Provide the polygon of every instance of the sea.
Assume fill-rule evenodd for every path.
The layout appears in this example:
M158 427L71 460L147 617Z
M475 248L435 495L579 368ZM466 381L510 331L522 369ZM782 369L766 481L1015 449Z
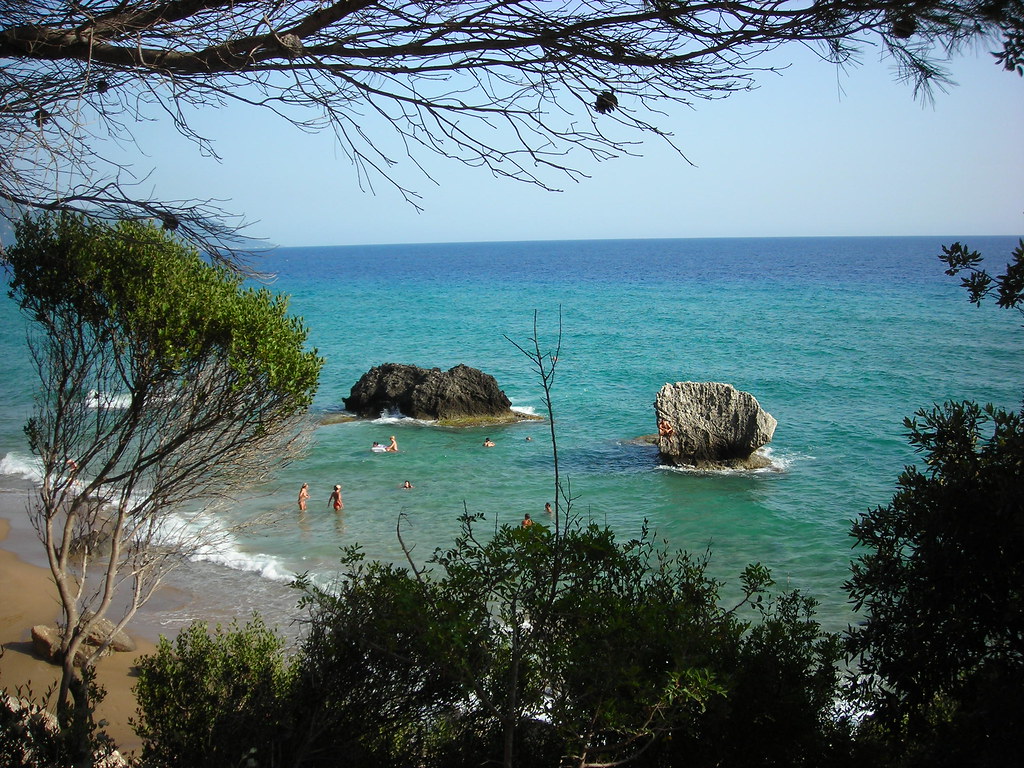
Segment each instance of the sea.
M456 430L386 412L377 418L319 425L308 453L261 486L227 489L237 501L223 513L225 524L257 518L265 523L180 569L148 620L153 631L170 635L195 618L241 618L256 610L286 634L295 630L297 593L287 585L302 572L326 584L337 575L342 547L358 544L369 559L424 564L435 550L452 544L463 512L482 513L481 531L518 523L527 512L543 524L545 502L553 501L552 438L540 378L520 346L557 357L551 394L560 470L576 519L611 527L622 542L640 535L645 526L668 548L710 554L710 572L723 582L723 600L735 593L745 564L768 565L780 589L799 589L819 600L818 617L825 629L838 632L857 621L842 587L857 551L849 532L853 519L891 500L902 468L920 460L906 440L905 417L944 401L969 399L1017 410L1024 382L1024 333L1021 314L988 304L974 306L937 257L943 245L961 239L1001 270L1019 239L1015 237L861 237L562 241L275 248L256 263L309 328L309 342L326 360L313 410L316 419L338 413L355 382L371 367L390 361L446 369L462 363L493 375L516 409L544 420ZM765 470L712 472L674 469L660 464L655 447L635 439L656 432L653 403L661 385L684 381L723 381L752 394L778 422ZM39 479L22 431L38 387L26 344L26 324L7 295L0 298L0 488L17 489ZM343 486L344 510L335 514L327 500L335 483ZM370 447L396 435L399 453L377 454ZM298 489L305 481L313 496L305 513L297 510Z

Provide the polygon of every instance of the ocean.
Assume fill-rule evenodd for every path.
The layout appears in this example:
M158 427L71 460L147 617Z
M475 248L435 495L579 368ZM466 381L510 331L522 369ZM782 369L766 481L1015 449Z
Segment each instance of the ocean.
M561 337L553 394L555 423L562 476L570 485L574 515L612 527L622 540L637 536L645 522L668 547L711 552L711 573L734 588L745 563L763 562L782 587L801 589L820 600L819 618L828 630L841 630L854 620L842 588L853 555L849 526L858 515L891 500L900 470L917 458L907 443L902 419L937 402L970 399L1018 409L1024 382L1024 336L1019 313L970 305L956 279L945 276L937 255L954 237L866 237L578 241L279 248L258 263L310 328L310 342L326 360L314 409L320 415L335 412L361 375L376 364L395 362L447 369L462 362L494 376L517 410L544 416L542 386L530 362L509 340L528 346L536 328L542 351L553 352ZM395 531L398 524L417 564L452 542L463 510L484 513L488 525L517 524L526 512L542 522L553 487L550 435L546 421L457 430L383 413L381 418L320 426L308 456L285 468L265 487L230 489L238 504L224 514L234 519L269 514L273 521L181 571L156 621L168 635L193 617L243 615L256 608L283 628L294 614L295 594L283 586L302 571L327 582L336 572L341 547L358 543L372 559L405 560ZM778 421L767 469L751 472L692 472L660 467L656 450L633 439L655 432L653 401L663 383L719 380L751 393ZM35 472L22 432L36 385L18 310L6 295L0 302L2 369L0 373L0 487L19 487ZM963 238L988 257L989 268L1001 269L1018 239L1011 237ZM345 509L337 515L327 505L334 484L342 484ZM297 513L296 496L305 481L313 494L306 514ZM398 454L372 454L370 444L398 438Z

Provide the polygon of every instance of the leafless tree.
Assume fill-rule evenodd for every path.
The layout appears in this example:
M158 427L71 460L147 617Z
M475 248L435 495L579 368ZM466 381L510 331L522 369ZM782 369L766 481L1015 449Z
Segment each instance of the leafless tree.
M0 198L15 208L82 209L123 217L154 218L212 252L229 245L242 223L225 218L216 201L168 201L141 194L141 179L119 159L118 144L131 144L140 120L167 118L204 153L216 156L216 147L194 124L195 111L240 103L268 109L305 131L333 130L362 184L390 183L414 206L418 197L394 170L403 152L414 160L432 153L486 169L492 174L553 188L560 177L579 178L580 155L603 159L632 152L645 134L673 141L660 123L661 105L722 97L751 86L761 71L761 55L788 42L811 46L830 62L851 63L859 46L872 43L895 58L902 73L922 87L943 82L942 58L972 41L1002 34L1004 49L998 60L1008 69L1021 68L1023 6L1021 0L575 0L466 0L462 2L387 0L0 0ZM393 142L382 136L379 125L391 126Z
M533 334L525 345L518 342L507 335L503 337L530 360L531 365L538 375L544 396L545 409L547 413L551 444L554 493L553 521L556 536L560 535L563 522L567 522L573 499L568 480L563 481L560 469L555 416L552 393L555 379L555 372L560 352L563 333L561 311L559 306L558 329L553 351L546 352L542 350L540 334L538 328L538 312L534 311Z

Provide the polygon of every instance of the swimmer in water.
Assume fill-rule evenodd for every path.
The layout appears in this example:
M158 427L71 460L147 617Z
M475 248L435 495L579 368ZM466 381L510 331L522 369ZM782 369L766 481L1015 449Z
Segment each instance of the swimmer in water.
M341 511L343 508L343 504L341 490L341 485L335 485L330 497L329 502L335 511Z

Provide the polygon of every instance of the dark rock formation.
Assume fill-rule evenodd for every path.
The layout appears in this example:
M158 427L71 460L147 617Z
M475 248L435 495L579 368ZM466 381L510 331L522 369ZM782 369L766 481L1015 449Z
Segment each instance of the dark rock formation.
M658 447L663 461L678 466L695 466L701 468L756 468L769 465L768 459L754 452L770 441L778 422L763 409L751 394L737 390L729 384L710 382L681 382L663 385L654 403L658 427Z
M444 422L477 421L515 421L520 417L510 409L510 402L493 377L478 370L461 364L445 372L438 368L426 369L411 365L386 363L374 367L360 378L344 402L348 411L364 418L374 418L387 411L395 411L412 418Z

